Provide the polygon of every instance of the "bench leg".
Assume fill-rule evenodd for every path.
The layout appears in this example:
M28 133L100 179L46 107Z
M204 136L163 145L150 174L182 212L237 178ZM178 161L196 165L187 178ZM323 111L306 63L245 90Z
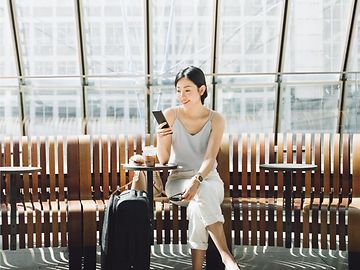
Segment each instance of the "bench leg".
M210 236L209 237L208 248L206 252L206 270L224 270L225 268L224 263L223 265L222 260L220 254Z
M351 270L359 269L360 261L360 252L353 252L349 251L348 254L348 269Z
M82 251L83 247L82 242L82 217L81 206L80 201L69 201L68 206L68 216L69 220L67 225L68 227L68 240L69 262L69 269L74 270L82 269Z
M360 237L359 233L360 217L360 208L359 206L354 204L355 207L349 207L348 212L348 265L348 269L359 269L360 261Z
M72 270L82 269L82 247L70 247L68 248L69 252L69 269Z
M94 246L90 247L85 247L84 250L84 269L90 269L88 270L96 269L96 247Z

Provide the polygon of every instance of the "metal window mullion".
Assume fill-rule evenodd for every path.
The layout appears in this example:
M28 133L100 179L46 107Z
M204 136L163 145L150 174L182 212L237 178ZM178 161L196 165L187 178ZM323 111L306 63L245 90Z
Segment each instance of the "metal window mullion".
M212 109L215 110L217 106L216 105L217 97L216 92L217 94L216 83L217 83L216 79L216 75L218 68L218 63L217 59L218 51L217 49L219 45L219 24L219 17L220 1L218 0L214 0L214 12L213 19L214 17L213 24L213 35L212 50L211 54L212 56L211 63L212 81Z
M343 59L342 72L339 79L341 83L340 94L340 102L339 106L338 117L337 132L342 134L343 130L344 114L346 91L347 93L347 74L346 74L348 67L349 63L349 59L353 45L355 36L356 36L355 32L357 28L356 25L358 15L360 11L358 0L354 0L353 5L352 13L349 25L347 36L347 41Z
M144 0L144 17L145 15L144 24L144 38L145 42L144 46L145 56L145 70L146 78L145 76L146 92L146 111L145 109L146 114L145 129L148 134L151 134L151 141L154 135L151 133L152 128L151 123L151 110L152 96L151 89L153 77L152 54L152 45L151 34L150 36L152 26L151 24L152 20L151 11L152 0Z
M277 88L275 100L274 126L275 140L275 145L277 142L277 133L279 132L280 118L280 110L282 86L282 76L285 53L286 50L285 45L287 34L288 23L289 11L289 1L291 0L285 0L284 3L282 18L281 35L280 39L280 43L278 55L277 68L277 73L276 78Z
M18 26L16 22L16 16L15 5L13 0L8 0L8 9L10 21L9 20L10 27L12 31L12 35L13 39L12 39L14 51L15 51L16 69L17 72L19 85L18 84L19 96L19 104L21 120L21 127L22 135L26 135L25 124L25 112L24 108L23 87L21 86L25 85L25 83L23 77L24 74L23 71L22 55L20 50Z
M84 25L83 20L83 9L82 0L75 0L75 9L77 37L79 52L80 73L81 77L81 86L82 90L81 94L83 119L84 126L83 129L83 133L87 135L87 101L86 88L88 84L87 73L88 69L86 59L85 40L83 26Z

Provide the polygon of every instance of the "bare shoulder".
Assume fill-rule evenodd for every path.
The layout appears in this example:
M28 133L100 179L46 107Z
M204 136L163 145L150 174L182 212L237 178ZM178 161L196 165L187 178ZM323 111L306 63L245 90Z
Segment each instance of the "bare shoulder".
M213 111L213 124L217 125L221 124L222 126L225 122L225 119L224 118L219 112Z

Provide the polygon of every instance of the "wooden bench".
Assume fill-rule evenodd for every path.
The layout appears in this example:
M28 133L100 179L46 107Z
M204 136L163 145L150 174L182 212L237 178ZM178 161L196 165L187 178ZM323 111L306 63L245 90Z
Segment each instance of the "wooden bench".
M294 172L293 233L293 246L343 250L349 250L349 264L354 265L360 254L360 238L357 232L360 226L360 135L316 134L246 134L224 136L218 159L218 169L225 186L225 198L223 208L225 219L225 229L229 245L284 246L283 186L284 176L282 172L270 173L259 169L259 164L272 162L301 163L313 163L319 167L314 173ZM129 183L133 176L133 172L126 172L120 164L126 163L129 157L136 153L140 154L142 146L150 144L150 136L87 136L63 137L5 139L0 142L0 147L4 153L0 158L0 166L30 165L43 167L41 173L30 178L24 174L17 207L19 214L18 232L19 236L19 248L69 246L69 264L71 269L80 269L82 263L89 269L95 269L97 237L101 230L105 205L111 193L119 187ZM165 198L155 198L155 244L187 243L187 230L186 209L172 204ZM9 189L7 185L9 179L1 176L1 249L9 249L8 199Z

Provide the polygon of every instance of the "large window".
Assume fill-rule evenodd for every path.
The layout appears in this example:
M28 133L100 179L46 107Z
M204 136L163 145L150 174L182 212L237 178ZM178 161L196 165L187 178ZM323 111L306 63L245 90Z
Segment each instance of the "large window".
M94 0L83 0L83 14L85 35L87 72L90 75L112 75L115 77L118 75L124 75L129 76L122 81L125 86L130 83L144 84L145 76L133 77L133 75L145 75L145 52L144 27L145 23L144 10L144 1ZM88 79L96 84L104 85L105 84L113 86L112 81L106 80L105 81L94 78Z
M268 85L252 87L252 86L245 87L239 86L224 85L222 89L219 86L218 102L218 110L224 115L226 122L226 131L230 133L239 133L264 132L262 133L272 132L273 128L274 118L275 86Z
M168 75L174 75L182 68L189 65L195 65L201 67L205 73L209 73L211 69L211 51L213 40L213 19L214 1L202 0L190 0L176 1L161 0L152 2L152 32L151 36L153 60L153 73L160 76ZM158 83L167 83L160 77Z
M145 108L144 89L134 88L130 87L126 88L108 88L104 89L92 88L87 88L88 105L87 109L88 117L88 121L87 125L89 134L107 134L122 133L145 134Z
M41 88L26 87L23 88L25 104L25 113L26 131L32 135L52 135L56 134L63 135L74 135L83 133L82 120L82 110L80 93L80 89L58 89L49 87Z
M289 72L337 72L341 71L343 58L346 42L352 5L353 1L347 0L343 1L327 0L296 0L290 1L289 14L289 22L286 43L284 63L284 71ZM339 74L327 74L317 77L320 79L335 80L339 78ZM293 77L287 77L290 81Z
M223 114L226 120L225 133L254 132L340 132L355 133L360 132L360 99L359 95L360 61L360 4L354 0L185 0L151 0L4 0L0 2L0 136L17 134L34 135L146 133L155 131L151 109L163 109L178 105L174 91L174 79L179 70L190 65L201 67L206 76L208 95L204 105Z
M319 84L299 85L295 84L293 85L284 85L281 101L281 114L280 131L283 132L336 132L337 128L338 110L340 94L340 84L326 84L328 85Z
M20 51L23 62L23 69L24 75L79 75L79 63L78 46L76 32L76 23L74 1L70 0L39 0L35 1L21 0L15 0L17 22L19 29L19 39ZM64 69L60 67L64 61L73 62L75 69Z

